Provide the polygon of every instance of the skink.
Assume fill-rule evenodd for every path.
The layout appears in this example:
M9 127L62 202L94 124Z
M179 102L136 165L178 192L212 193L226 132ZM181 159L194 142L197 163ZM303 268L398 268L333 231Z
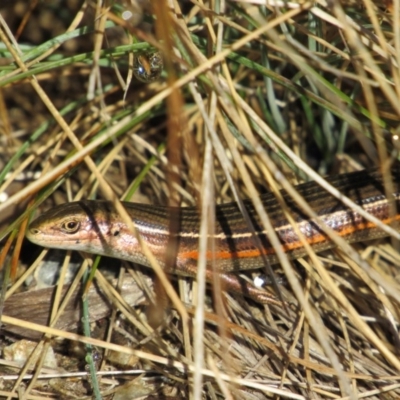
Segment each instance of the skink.
M81 251L130 261L150 266L136 238L123 221L110 201L78 201L57 206L38 217L30 226L27 232L28 240L45 247ZM251 229L235 202L216 206L215 231L210 237L214 242L215 251L206 255L221 274L222 280L234 290L243 290L243 284L231 272L263 267L266 263L275 264L277 260L275 251L270 242L250 199L243 202L252 224ZM170 238L169 218L179 218L180 228L173 239L177 241L177 252L174 273L194 277L197 269L200 217L198 209L194 207L171 209L165 207L124 202L124 207L134 222L136 228L160 264L164 266L165 249ZM344 194L381 221L399 230L400 211L400 170L392 170L394 190L387 198L381 175L376 171L363 171L333 176L327 180ZM297 190L326 224L349 242L357 242L387 236L383 231L347 207L315 183L311 182L296 186ZM272 194L262 195L262 201L281 243L282 249L292 259L303 256L307 253L293 228L285 217L280 205ZM334 246L315 221L309 219L286 193L282 192L283 198L293 216L295 222L309 244L318 252ZM260 302L275 302L273 297L259 290L245 286L246 293ZM211 279L212 269L207 271L207 278ZM394 207L395 213L390 213L390 202ZM260 239L255 241L254 233Z

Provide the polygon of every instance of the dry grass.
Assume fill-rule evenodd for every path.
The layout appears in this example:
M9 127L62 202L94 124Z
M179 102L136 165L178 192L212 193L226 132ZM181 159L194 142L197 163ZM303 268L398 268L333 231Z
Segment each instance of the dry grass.
M235 196L256 198L268 188L277 188L334 173L378 166L383 168L397 161L400 108L400 18L400 1L376 5L373 1L347 2L220 1L150 2L140 4L66 1L58 3L14 1L1 5L0 29L0 127L1 131L0 192L7 195L0 204L0 237L5 245L0 260L10 277L3 316L2 347L17 338L15 327L23 328L18 332L56 350L59 369L46 367L40 357L33 371L28 362L22 369L3 357L0 398L132 398L133 394L147 398L193 398L394 399L400 397L399 318L398 254L389 239L355 246L361 257L330 250L320 257L284 263L275 273L286 277L290 284L280 286L284 297L292 304L286 310L276 306L263 307L238 296L222 295L223 306L201 290L204 283L180 279L173 282L180 298L155 332L146 322L144 306L152 295L149 271L127 269L119 275L123 298L98 271L94 280L111 306L112 313L94 297L95 286L83 305L83 327L75 334L79 321L71 309L63 310L67 288L21 291L28 276L35 275L53 259L64 272L71 260L67 253L41 252L22 241L28 212L78 198L127 198L136 202L176 205L202 204L205 227L214 203L231 201ZM158 48L163 54L165 68L160 80L143 84L132 77L133 53ZM78 273L69 294L80 300L75 289L87 275L88 258L83 264L77 256ZM123 9L132 9L135 17L125 22L121 17ZM53 296L50 309L45 310L44 296ZM67 347L75 342L88 344L78 350ZM93 352L105 357L91 361ZM131 292L139 293L135 298L125 298ZM25 173L38 172L34 180ZM120 264L116 260L107 263L113 267ZM82 375L66 379L77 371ZM89 370L93 377L82 377Z

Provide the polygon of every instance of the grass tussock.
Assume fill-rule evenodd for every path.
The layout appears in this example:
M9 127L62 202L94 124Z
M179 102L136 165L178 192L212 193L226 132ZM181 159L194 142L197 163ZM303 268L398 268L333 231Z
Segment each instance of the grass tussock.
M22 389L27 398L133 398L133 392L145 398L189 398L392 399L400 397L399 324L400 293L398 244L395 238L353 245L357 253L335 250L272 267L286 307L258 305L244 297L202 290L204 282L176 278L172 282L178 296L155 330L148 323L148 311L154 291L150 270L114 260L100 260L104 265L89 277L88 266L97 266L99 258L39 249L23 240L28 217L60 203L81 199L118 199L169 206L199 205L203 225L212 231L213 205L241 198L257 199L260 194L328 175L375 167L384 172L397 163L400 108L400 2L344 1L182 1L26 2L17 0L0 4L0 236L2 247L0 262L4 270L0 398L17 398ZM24 343L24 353L40 344L32 358L20 366L3 349L22 336L35 342L35 346ZM163 70L159 79L137 80L139 56L145 74L149 72L148 56L158 51L162 56ZM60 286L35 288L52 276L51 267L60 273ZM47 366L43 356L46 348L54 349L57 365ZM66 283L71 264L75 266L71 280ZM212 246L204 237L201 246ZM124 20L126 10L133 14Z

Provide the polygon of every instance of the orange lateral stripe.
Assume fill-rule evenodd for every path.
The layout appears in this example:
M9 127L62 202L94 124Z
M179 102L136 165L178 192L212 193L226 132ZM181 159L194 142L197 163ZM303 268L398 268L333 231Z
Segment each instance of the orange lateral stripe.
M223 250L215 252L207 251L206 256L206 260L232 259L236 258L240 259L255 258L264 255L264 256L273 255L276 253L273 247L268 248L264 248L260 251L259 249L255 249L232 252L227 250ZM376 228L376 224L369 222L361 223L355 226L351 226L341 231L335 231L339 236L344 237L348 236L359 231ZM328 241L327 235L323 234L319 234L305 240L312 246ZM198 249L185 252L180 252L178 256L179 258L184 259L198 260L199 256ZM282 245L282 249L287 253L303 247L303 245L300 240L295 242ZM400 220L400 215L398 215L393 218L387 218L381 222L387 225L393 222ZM250 236L249 240L252 240Z

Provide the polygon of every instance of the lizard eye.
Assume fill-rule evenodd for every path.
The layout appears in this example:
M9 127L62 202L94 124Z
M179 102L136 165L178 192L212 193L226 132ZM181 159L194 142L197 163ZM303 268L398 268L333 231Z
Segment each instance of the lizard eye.
M62 223L61 228L63 232L68 234L72 234L78 231L80 227L80 222L76 220L69 220Z

